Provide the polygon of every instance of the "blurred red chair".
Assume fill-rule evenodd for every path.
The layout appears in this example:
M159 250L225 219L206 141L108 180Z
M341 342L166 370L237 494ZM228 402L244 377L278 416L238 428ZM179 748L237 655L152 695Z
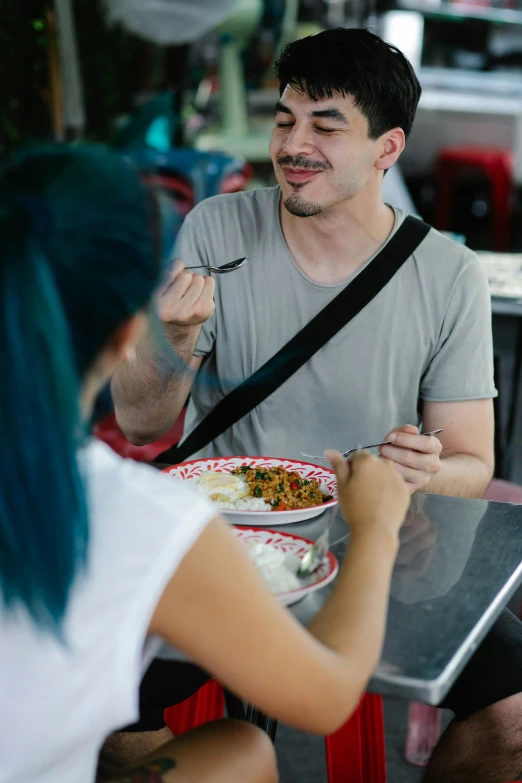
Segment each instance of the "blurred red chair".
M247 162L240 171L229 174L225 177L220 187L220 194L225 194L239 192L244 190L252 178L253 174L253 166Z
M358 708L345 724L337 732L325 738L326 757L328 777L328 783L387 783L386 766L386 753L382 696L366 693L362 698Z
M176 172L160 172L151 174L147 173L142 174L142 180L164 192L174 201L178 212L183 220L196 204L196 196L193 185L187 176ZM253 169L250 164L245 164L241 169L225 174L219 185L219 194L228 194L243 191L252 177Z
M195 205L195 199L193 187L189 180L185 177L176 173L168 174L142 174L141 179L152 187L160 190L170 197L174 202L179 215L183 220Z
M173 148L164 153L145 147L124 150L124 155L137 169L143 177L161 187L183 202L192 201L193 207L204 199L221 194L237 192L245 189L252 177L253 171L252 165L235 156L220 152L206 152L185 148ZM186 206L182 204L182 208L186 215Z
M436 165L436 191L434 225L438 230L448 230L453 186L456 177L469 170L479 170L488 178L491 187L493 210L493 248L497 251L508 251L510 246L510 229L514 186L512 153L508 150L493 148L467 147L445 147L439 153Z
M164 715L165 723L176 736L180 735L205 723L222 718L224 713L224 692L222 686L214 680L209 680L193 696L181 703L165 710Z
M365 693L358 708L345 725L334 734L325 738L328 783L387 783L383 710L381 696ZM184 702L165 711L165 720L167 725L175 735L180 735L206 722L222 718L224 710L224 693L222 688L214 679L207 683L195 694Z
M150 444L142 446L136 446L128 441L117 424L114 412L110 413L98 422L93 429L93 434L112 448L118 454L122 457L144 462L151 462L162 452L179 442L182 436L186 409L185 407L174 425L162 438Z

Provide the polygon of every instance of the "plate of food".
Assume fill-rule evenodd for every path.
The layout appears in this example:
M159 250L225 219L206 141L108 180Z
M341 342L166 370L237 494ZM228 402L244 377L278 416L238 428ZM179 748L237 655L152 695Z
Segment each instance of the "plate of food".
M327 552L322 563L314 573L304 578L297 577L297 571L304 556L313 544L311 540L285 532L254 528L242 528L233 528L236 536L247 546L249 556L270 590L277 598L281 604L286 606L295 603L311 593L325 586L334 579L338 571L338 561L331 552Z
M167 468L163 471L173 478L187 483L198 493L207 497L228 516L233 524L271 526L300 522L317 516L328 508L337 504L335 472L327 467L288 459L240 456L236 457L210 458L189 461Z

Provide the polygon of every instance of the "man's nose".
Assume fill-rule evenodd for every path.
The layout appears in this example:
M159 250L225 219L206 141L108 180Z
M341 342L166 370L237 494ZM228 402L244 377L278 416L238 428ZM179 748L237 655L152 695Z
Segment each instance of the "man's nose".
M313 152L314 146L310 137L309 131L305 127L295 124L292 128L286 139L282 149L283 152L290 156L295 157L299 155L309 155Z

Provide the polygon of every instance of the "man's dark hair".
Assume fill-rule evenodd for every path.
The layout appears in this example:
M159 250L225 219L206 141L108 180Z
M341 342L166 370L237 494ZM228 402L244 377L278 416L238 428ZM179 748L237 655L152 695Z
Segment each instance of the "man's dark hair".
M375 139L392 128L401 127L407 138L410 132L421 93L420 84L409 61L397 48L365 29L355 28L340 28L328 30L291 43L284 48L275 66L280 85L280 95L288 85L307 95L313 100L331 98L334 92L352 96L357 107L367 117L370 138Z

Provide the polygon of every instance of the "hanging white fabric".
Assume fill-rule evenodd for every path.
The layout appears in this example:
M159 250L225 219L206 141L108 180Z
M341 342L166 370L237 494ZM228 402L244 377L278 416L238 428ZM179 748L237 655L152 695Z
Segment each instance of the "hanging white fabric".
M80 135L85 125L85 115L82 84L79 63L71 0L55 0L55 7L57 31L57 41L59 53L63 96L63 119L65 128L73 129Z
M104 0L109 23L121 23L129 32L159 45L179 45L194 42L213 29L230 16L239 0Z

